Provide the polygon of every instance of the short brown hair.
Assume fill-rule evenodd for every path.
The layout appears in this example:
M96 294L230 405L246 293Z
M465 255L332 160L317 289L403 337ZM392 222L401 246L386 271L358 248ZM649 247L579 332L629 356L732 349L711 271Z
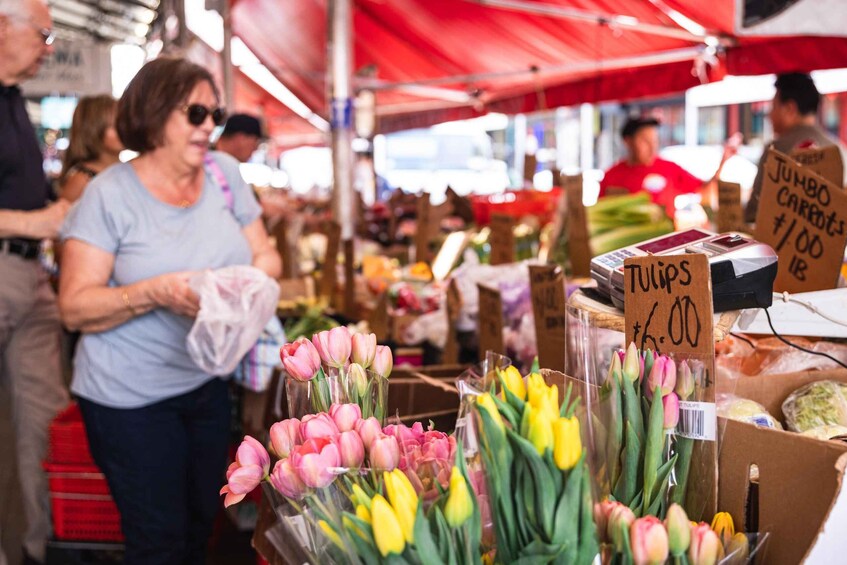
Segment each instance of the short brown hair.
M205 68L181 58L161 57L145 64L128 85L118 104L116 126L119 137L127 149L143 153L154 149L162 144L164 127L171 112L182 105L198 83L205 81L211 85L216 97L221 98L212 76Z

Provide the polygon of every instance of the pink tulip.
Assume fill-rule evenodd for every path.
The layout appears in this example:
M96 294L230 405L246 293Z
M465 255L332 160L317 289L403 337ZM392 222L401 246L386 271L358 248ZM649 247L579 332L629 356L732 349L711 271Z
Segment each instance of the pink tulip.
M343 368L347 363L351 354L352 344L351 336L346 327L337 327L330 330L321 332L313 336L312 341L322 361L328 366L332 367Z
M304 416L300 424L300 435L303 440L330 437L336 436L339 432L339 430L333 419L326 412L322 412L317 414L312 414Z
M688 552L689 562L692 565L713 565L717 563L721 548L720 537L712 530L708 524L702 522L691 528L691 538Z
M661 355L656 358L650 373L646 381L647 390L645 392L648 398L652 399L653 393L657 387L661 388L661 392L662 398L674 390L676 383L676 366L674 361L667 356Z
M301 480L293 466L290 457L277 462L269 478L270 482L275 489L286 497L296 500L300 500L308 492L308 488L305 483Z
M354 429L357 421L361 419L362 414L359 406L355 404L334 404L330 407L329 414L335 423L340 432L346 432Z
M452 461L455 455L456 441L454 437L439 431L432 430L425 432L423 442L421 446L421 455L424 460L445 460Z
M680 365L676 381L675 391L681 400L688 400L690 396L694 393L695 387L695 380L692 372L687 360L684 360Z
M346 431L341 433L337 440L339 447L342 466L353 469L361 467L364 460L365 450L362 440L358 433L354 431Z
M640 365L639 361L641 357L634 342L631 342L627 349L625 354L622 359L622 374L631 382L635 382L638 380L640 373Z
M390 348L386 346L377 346L374 359L371 368L375 372L384 378L388 378L392 372L393 366L393 358Z
M672 392L662 398L664 413L664 422L663 426L665 430L675 429L679 420L679 399L676 393Z
M270 466L270 457L264 447L256 440L250 436L246 436L236 452L236 460L229 467L226 474L227 484L222 487L220 494L226 494L225 501L225 507L239 502L250 492L257 487L268 473Z
M355 428L361 438L366 449L370 449L373 442L376 439L382 434L382 429L378 420L374 416L357 421Z
M272 452L279 458L283 458L288 457L291 449L302 441L300 430L301 421L296 418L291 418L273 424L269 431L271 447Z
M607 532L609 520L612 511L618 503L607 500L602 501L604 502L594 504L594 519L601 542L608 542L609 540Z
M619 553L624 551L625 541L624 532L628 531L635 520L634 512L631 509L619 502L613 502L614 506L609 515L607 525L607 534L616 549Z
M320 356L312 343L307 338L302 337L294 342L281 346L280 355L283 366L288 374L293 378L300 381L307 381L313 379L320 368Z
M392 436L382 435L373 441L369 451L369 460L371 467L377 470L390 471L398 467L400 459L400 449L396 437Z
M387 425L383 430L383 434L395 436L400 442L412 441L418 444L422 444L425 438L424 431L421 422L415 422L412 427L406 426L404 423Z
M635 565L659 565L664 564L668 557L669 549L667 532L661 521L654 516L648 516L634 520L630 528L630 536L633 558Z
M376 353L377 341L376 335L372 333L368 334L357 333L352 336L352 360L366 369L370 367L373 362Z
M290 457L292 465L301 481L310 488L323 488L332 483L336 475L336 470L340 465L340 453L338 447L331 439L325 437L306 440L302 445L296 447L292 452Z

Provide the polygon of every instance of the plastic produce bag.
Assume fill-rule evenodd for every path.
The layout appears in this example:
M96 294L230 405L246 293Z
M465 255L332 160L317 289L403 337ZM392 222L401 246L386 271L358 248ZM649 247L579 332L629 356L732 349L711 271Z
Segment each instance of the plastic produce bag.
M788 428L793 431L802 433L812 429L828 425L834 425L847 426L847 384L834 381L823 380L805 385L790 394L783 403L782 408Z
M779 421L775 419L772 415L768 413L764 406L754 401L731 394L721 394L717 400L717 416L753 424L760 427L782 430L783 428Z
M206 271L191 280L191 287L200 297L200 310L186 340L188 351L193 361L202 369L212 375L230 375L244 356L256 343L262 331L275 312L279 297L279 284L262 271L252 266L233 266L215 270Z

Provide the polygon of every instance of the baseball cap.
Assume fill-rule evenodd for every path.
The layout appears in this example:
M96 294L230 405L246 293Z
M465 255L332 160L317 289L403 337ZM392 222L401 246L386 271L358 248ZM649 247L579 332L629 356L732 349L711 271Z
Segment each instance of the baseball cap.
M621 137L624 138L634 135L638 130L644 127L654 127L660 124L659 120L651 117L633 117L626 122L621 131Z
M251 115L245 114L234 114L228 117L221 134L223 136L239 133L256 136L263 139L262 125L259 119Z

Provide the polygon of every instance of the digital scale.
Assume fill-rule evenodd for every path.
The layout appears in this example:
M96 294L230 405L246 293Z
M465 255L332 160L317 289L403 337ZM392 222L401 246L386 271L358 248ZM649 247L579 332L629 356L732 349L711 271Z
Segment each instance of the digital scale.
M629 257L699 253L707 256L711 272L714 311L719 312L749 308L769 307L773 302L773 285L777 272L777 255L770 246L736 233L717 234L696 228L662 236L595 257L591 262L591 276L597 283L599 292L609 298L617 308L624 309L624 260Z

